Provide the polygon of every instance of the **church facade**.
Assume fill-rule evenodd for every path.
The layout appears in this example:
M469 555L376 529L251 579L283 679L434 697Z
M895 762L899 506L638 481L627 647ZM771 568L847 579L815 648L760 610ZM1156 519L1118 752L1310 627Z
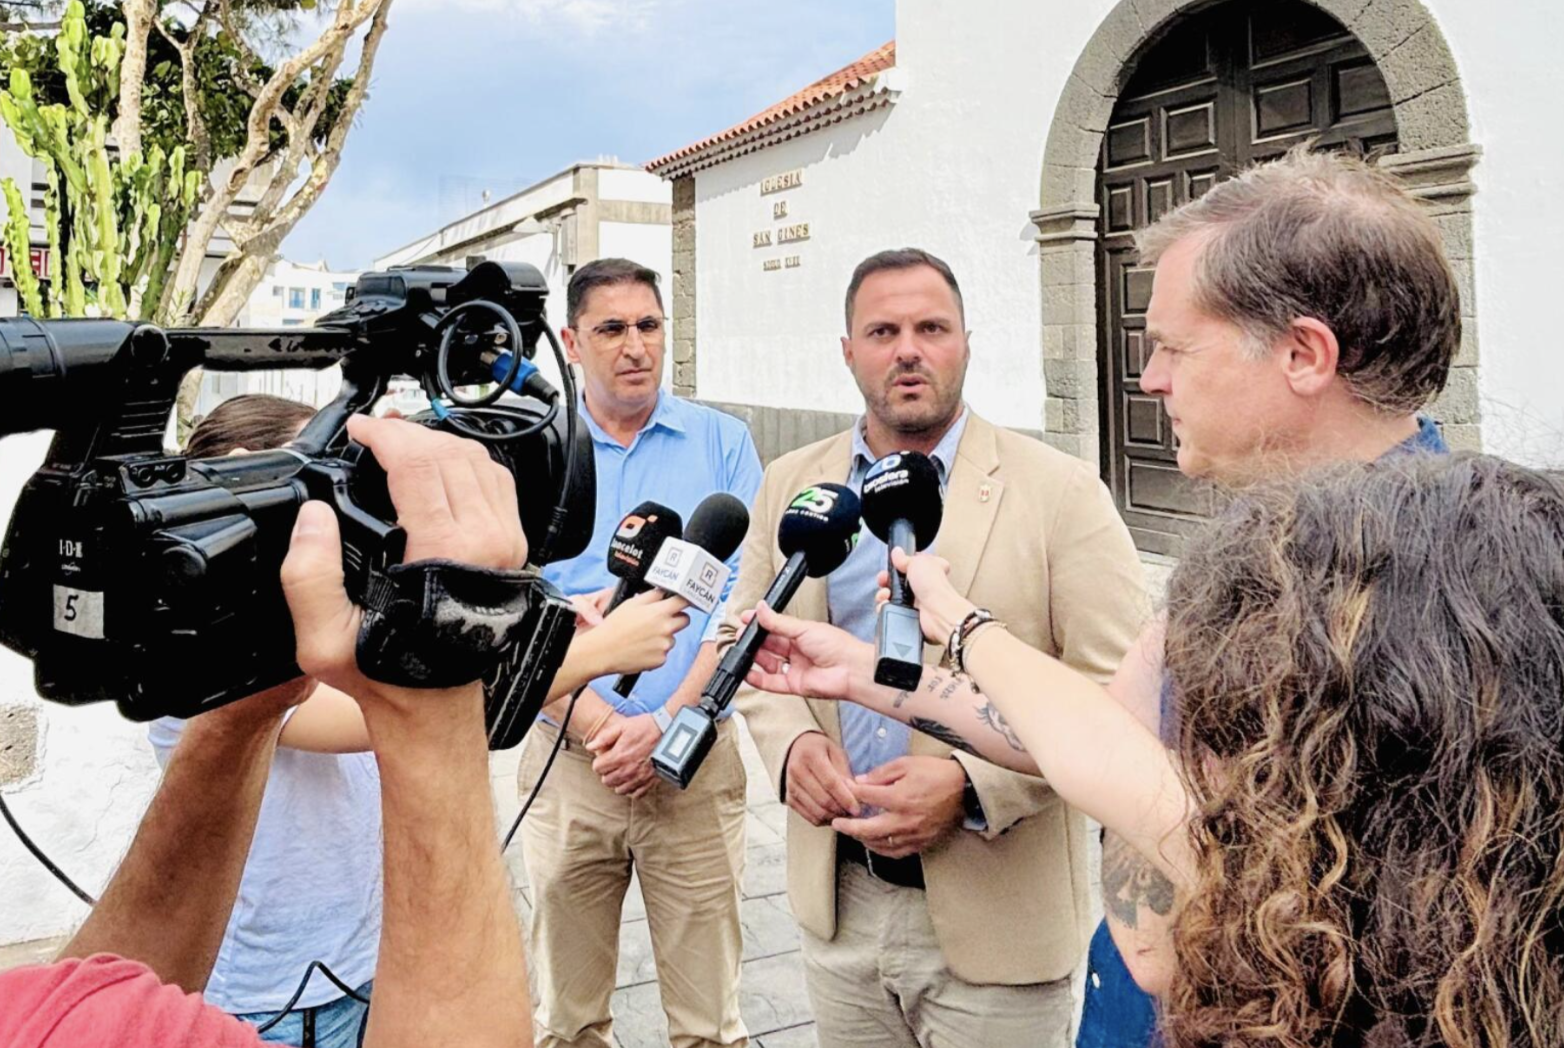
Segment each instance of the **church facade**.
M1151 274L1136 263L1131 233L1245 166L1304 142L1368 155L1403 179L1431 211L1460 281L1465 335L1455 371L1434 412L1453 446L1490 450L1536 465L1564 469L1564 366L1544 306L1558 268L1550 246L1564 241L1564 204L1551 189L1564 165L1564 144L1549 113L1564 79L1549 53L1549 4L1517 0L1498 11L1462 0L1049 0L993 0L980 4L898 0L896 39L747 121L649 163L673 184L675 377L677 391L729 407L748 418L764 453L776 454L843 426L860 403L840 357L844 288L856 262L883 247L921 246L948 260L962 283L973 347L967 399L982 414L1098 464L1143 551L1171 554L1202 508L1200 493L1176 472L1172 435L1158 402L1140 394L1136 378L1150 348L1141 337Z

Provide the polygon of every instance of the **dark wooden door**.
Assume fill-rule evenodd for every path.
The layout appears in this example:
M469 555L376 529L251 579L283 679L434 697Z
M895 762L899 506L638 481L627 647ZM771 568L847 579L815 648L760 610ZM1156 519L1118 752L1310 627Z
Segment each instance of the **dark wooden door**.
M1301 0L1230 0L1178 21L1144 51L1112 115L1100 158L1098 267L1100 395L1104 476L1141 550L1176 555L1183 536L1214 508L1212 491L1178 473L1175 439L1159 400L1140 393L1138 379L1151 350L1144 337L1144 316L1151 294L1152 270L1137 265L1132 233L1252 163L1279 155L1305 139L1314 139L1320 148L1376 152L1394 151L1396 132L1388 91L1367 50L1339 22Z

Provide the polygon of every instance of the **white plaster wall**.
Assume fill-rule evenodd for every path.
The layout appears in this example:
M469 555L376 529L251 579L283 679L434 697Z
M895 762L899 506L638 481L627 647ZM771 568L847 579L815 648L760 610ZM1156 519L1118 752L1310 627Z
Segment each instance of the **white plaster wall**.
M1564 70L1557 57L1558 6L1548 0L1507 0L1499 17L1489 6L1464 0L1427 0L1456 58L1467 95L1473 141L1483 148L1483 157L1473 176L1479 191L1474 200L1476 283L1483 441L1485 449L1532 465L1564 469L1564 357L1552 308L1560 278L1559 245L1564 242L1564 203L1557 189L1564 170L1564 144L1553 107L1564 88Z
M640 169L599 168L598 173L598 196L600 200L615 200L650 203L671 203L671 186L665 181Z
M1039 275L1028 212L1038 207L1042 153L1059 95L1092 33L1115 5L1113 0L1042 4L1027 0L958 4L937 0L898 0L896 57L903 90L895 106L697 173L698 388L702 398L852 411L860 404L838 361L842 294L854 263L876 249L910 244L927 248L950 262L963 286L974 347L967 395L976 408L1002 424L1042 427ZM1429 6L1456 55L1471 111L1472 138L1485 152L1475 176L1476 274L1486 448L1534 464L1564 467L1564 362L1548 306L1557 278L1556 245L1564 241L1564 202L1554 188L1564 164L1564 146L1545 107L1564 87L1564 73L1551 50L1554 5L1547 0L1514 0L1501 18L1466 0L1430 0ZM798 220L811 222L811 240L788 248L752 248L752 233ZM805 184L783 194L760 196L763 177L803 167ZM763 273L761 258L798 254L800 268ZM773 221L771 203L788 199L788 219Z
M697 388L703 398L840 411L859 410L862 402L841 362L842 298L853 268L863 257L884 248L918 245L950 262L962 287L974 354L966 385L969 403L995 422L1034 429L1042 427L1039 272L1029 212L1037 207L1042 149L1056 96L1072 64L1070 47L1084 42L1105 4L1040 4L1023 0L969 4L900 0L897 16L898 79L903 89L895 105L697 174ZM810 241L755 250L752 233L803 220L811 223ZM761 197L758 184L765 176L804 167L802 187ZM764 273L762 258L798 254L800 267ZM772 221L772 203L781 198L790 204L787 219Z
M4 788L7 802L17 819L49 856L88 893L98 894L127 847L160 775L142 727L123 720L111 704L72 708L39 700L33 690L31 664L8 650L0 649L0 705L30 704L40 709L38 768L30 778ZM63 935L83 919L87 909L36 862L4 826L0 831L0 945ZM6 523L24 481L42 460L50 435L38 433L0 438L0 529Z

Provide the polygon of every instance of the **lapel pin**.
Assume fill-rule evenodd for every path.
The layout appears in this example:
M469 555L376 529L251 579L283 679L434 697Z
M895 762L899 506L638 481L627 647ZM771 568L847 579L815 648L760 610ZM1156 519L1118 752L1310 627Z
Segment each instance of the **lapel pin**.
M992 490L991 485L985 483L980 486L978 495L980 503L986 503L990 501Z

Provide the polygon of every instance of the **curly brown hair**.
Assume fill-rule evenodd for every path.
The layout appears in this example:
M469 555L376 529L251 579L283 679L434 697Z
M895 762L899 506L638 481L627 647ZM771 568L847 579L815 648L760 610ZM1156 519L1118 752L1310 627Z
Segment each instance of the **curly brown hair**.
M1168 1033L1175 1048L1198 1045L1358 1048L1543 1048L1564 1043L1564 484L1491 456L1411 457L1341 468L1287 486L1247 492L1185 557L1170 584L1167 668L1178 699L1178 748L1196 813L1191 825L1199 876L1175 927L1178 974L1168 997Z

